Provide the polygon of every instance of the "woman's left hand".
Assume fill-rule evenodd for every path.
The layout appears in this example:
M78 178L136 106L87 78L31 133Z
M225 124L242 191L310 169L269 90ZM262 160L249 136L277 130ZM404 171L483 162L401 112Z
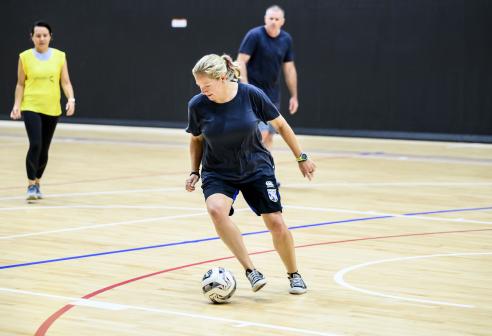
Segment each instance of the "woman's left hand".
M14 106L11 112L10 117L14 120L22 119L21 118L21 114L20 109L16 106Z
M66 115L68 116L72 116L74 114L75 110L75 102L73 101L68 101L66 105Z
M314 173L316 169L316 165L315 164L312 160L308 159L308 160L300 162L298 162L299 168L304 177L306 177L310 180L314 177Z

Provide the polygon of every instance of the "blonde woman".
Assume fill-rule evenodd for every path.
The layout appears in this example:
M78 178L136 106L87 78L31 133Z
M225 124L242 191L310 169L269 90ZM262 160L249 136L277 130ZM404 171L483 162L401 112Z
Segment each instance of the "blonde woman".
M191 172L186 181L186 190L191 192L200 178L200 165L201 171L202 187L208 212L221 239L236 257L243 267L254 291L261 289L266 283L265 277L254 266L246 248L239 230L230 217L233 213L232 205L239 191L256 215L262 217L272 236L274 246L285 266L290 284L290 294L304 294L307 288L301 276L298 272L292 235L283 220L280 196L277 186L273 159L269 151L263 145L258 127L258 122L269 122L275 127L292 151L295 158L293 162L297 164L302 174L310 180L313 176L316 166L302 150L291 128L268 97L260 89L248 84L239 83L239 68L228 55L220 56L213 54L205 56L198 61L192 72L201 93L193 97L188 104L189 122L186 131L191 133L190 149L191 163Z
M34 47L21 53L18 62L18 78L15 93L15 102L10 117L15 120L23 118L30 145L26 159L26 166L28 181L27 200L34 200L43 198L40 188L40 182L48 161L48 153L51 141L61 112L60 101L60 83L67 98L66 111L67 116L72 116L75 111L75 100L72 86L70 80L64 52L49 47L52 36L51 26L45 22L39 21L34 23L31 30L31 37Z

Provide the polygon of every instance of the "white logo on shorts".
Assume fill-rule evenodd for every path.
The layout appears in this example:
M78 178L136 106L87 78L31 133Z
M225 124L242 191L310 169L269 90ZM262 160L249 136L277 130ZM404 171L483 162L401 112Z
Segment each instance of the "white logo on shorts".
M273 188L275 187L272 181L266 181L265 183L267 188Z
M271 201L276 202L278 201L277 190L275 189L267 189L269 198Z

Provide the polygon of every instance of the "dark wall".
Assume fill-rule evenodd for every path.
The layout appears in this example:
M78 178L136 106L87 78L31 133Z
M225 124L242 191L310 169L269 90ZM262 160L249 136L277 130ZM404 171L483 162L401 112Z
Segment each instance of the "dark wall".
M322 129L492 135L492 0L287 0L276 2L286 10L287 23L284 28L293 36L299 79L300 110L295 116L287 116L287 90L283 94L283 113L294 127ZM55 32L52 46L67 52L69 69L77 99L77 114L79 118L105 119L144 122L160 121L181 125L186 123L186 102L197 92L191 72L193 65L204 54L225 52L235 56L241 40L247 30L262 23L265 8L272 2L261 1L209 0L97 0L72 1L66 0L3 0L0 4L0 24L3 34L0 57L0 116L7 118L13 103L18 53L32 46L28 34L31 23L40 17L51 23ZM188 18L188 29L172 29L169 22L176 17Z

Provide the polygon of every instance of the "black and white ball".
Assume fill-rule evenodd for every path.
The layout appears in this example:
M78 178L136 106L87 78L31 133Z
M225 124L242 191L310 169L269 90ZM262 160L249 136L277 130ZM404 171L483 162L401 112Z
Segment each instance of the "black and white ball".
M221 267L214 267L206 272L203 277L202 282L202 286L203 294L214 303L225 303L231 298L234 293L236 289L236 281L232 273L226 269Z

